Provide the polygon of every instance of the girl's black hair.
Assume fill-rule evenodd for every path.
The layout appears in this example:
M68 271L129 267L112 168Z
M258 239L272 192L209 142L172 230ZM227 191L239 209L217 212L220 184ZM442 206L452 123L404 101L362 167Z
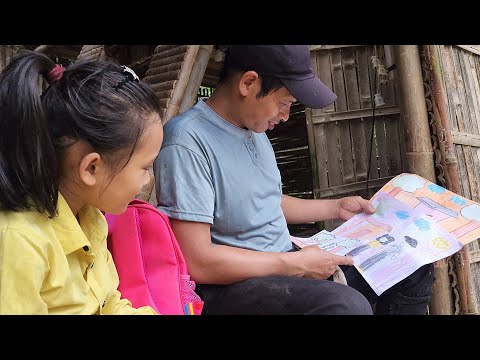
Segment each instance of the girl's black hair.
M46 79L56 64L47 56L37 52L24 50L20 52L0 74L0 209L18 211L33 207L51 217L55 215L57 211L60 168L63 150L76 141L82 140L91 145L96 152L110 159L112 167L119 166L121 151L130 151L130 158L151 114L157 113L160 120L161 109L156 95L148 85L131 79L131 75L125 73L125 69L113 62L97 61L79 61L66 68L61 78L53 83L42 93L45 84L38 75L43 75Z

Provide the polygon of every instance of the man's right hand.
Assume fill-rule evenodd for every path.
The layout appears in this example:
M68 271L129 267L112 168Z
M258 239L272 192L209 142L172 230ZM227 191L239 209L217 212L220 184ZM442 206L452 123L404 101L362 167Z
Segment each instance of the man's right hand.
M326 279L334 274L337 265L353 265L354 263L353 259L347 256L341 256L322 250L318 245L309 245L296 252L299 262L303 265L304 271L304 277Z

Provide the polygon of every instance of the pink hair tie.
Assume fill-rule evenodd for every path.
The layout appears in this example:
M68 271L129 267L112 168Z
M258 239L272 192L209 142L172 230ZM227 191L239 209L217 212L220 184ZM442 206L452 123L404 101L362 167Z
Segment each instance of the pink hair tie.
M65 69L62 65L58 64L54 64L56 65L51 69L47 75L47 79L49 83L52 83L57 81L61 79Z

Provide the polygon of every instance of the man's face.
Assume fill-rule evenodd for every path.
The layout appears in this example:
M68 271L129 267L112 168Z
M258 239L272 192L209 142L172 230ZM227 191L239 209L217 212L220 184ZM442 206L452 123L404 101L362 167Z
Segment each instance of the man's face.
M246 124L244 124L249 130L259 133L264 132L267 130L271 130L282 121L284 122L288 120L291 106L296 100L285 87L283 87L263 97L259 98L256 97L257 92L247 100L247 105L248 116L245 120Z

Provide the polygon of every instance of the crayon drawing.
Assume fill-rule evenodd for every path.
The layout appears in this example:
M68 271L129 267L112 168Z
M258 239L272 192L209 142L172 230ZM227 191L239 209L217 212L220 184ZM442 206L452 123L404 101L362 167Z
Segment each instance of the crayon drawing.
M480 238L480 205L468 199L456 194L417 175L405 173L397 176L381 188L380 192L388 193L389 195L422 212L457 239L464 245L476 239Z
M296 245L301 248L308 245L317 245L324 250L334 253L338 255L345 255L360 242L360 240L347 238L333 234L327 231L323 230L309 238L291 237L292 241Z
M397 176L386 184L370 199L375 209L375 214L359 213L330 233L324 230L309 238L298 238L292 237L292 241L300 247L313 244L319 245L322 249L341 255L352 256L355 266L378 295L405 278L423 265L428 264L449 256L460 250L462 246L480 237L480 205L433 183L417 175L405 173Z
M416 209L410 207L385 193L378 192L372 201L376 210L374 214L370 215L363 213L355 216L332 232L336 235L360 240L360 244L346 254L354 259L356 267L378 295L406 277L425 264L433 262L448 256L461 249L462 244L442 228L432 219Z

